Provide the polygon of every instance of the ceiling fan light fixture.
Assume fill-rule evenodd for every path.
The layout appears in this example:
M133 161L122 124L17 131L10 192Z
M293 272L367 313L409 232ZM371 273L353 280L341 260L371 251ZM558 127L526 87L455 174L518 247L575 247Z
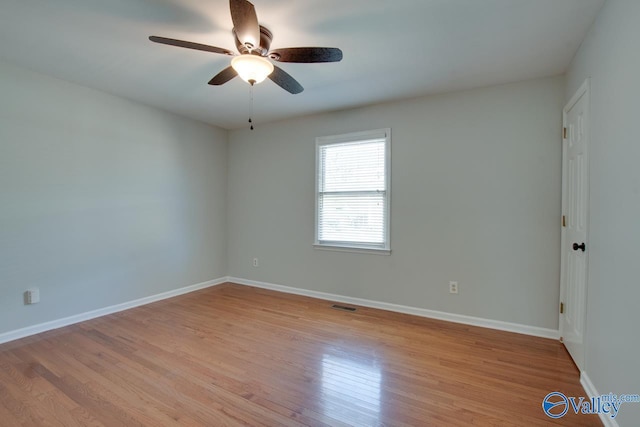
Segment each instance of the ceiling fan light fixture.
M233 68L242 79L251 85L260 83L266 79L274 70L274 65L264 57L250 54L242 54L244 55L237 56L232 59L231 64Z
M233 24L232 31L237 49L240 55L232 59L231 64L213 77L208 83L209 85L220 86L239 76L251 85L261 82L268 77L277 85L291 94L300 94L305 89L293 77L280 68L272 64L270 60L276 61L280 63L316 63L339 62L344 58L341 49L328 47L298 47L270 50L273 35L270 30L259 24L254 5L248 0L229 0L230 11ZM155 43L208 52L234 56L233 52L219 47L165 37L150 36L149 40Z

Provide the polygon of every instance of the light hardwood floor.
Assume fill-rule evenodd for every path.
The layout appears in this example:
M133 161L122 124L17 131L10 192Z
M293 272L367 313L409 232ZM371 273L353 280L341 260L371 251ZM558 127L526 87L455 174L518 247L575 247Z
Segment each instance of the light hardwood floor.
M568 415L559 420L552 420L542 412L541 401L548 392L559 391L571 396L584 396L576 369L560 342L360 307L354 313L332 310L330 302L231 284L226 284L5 344L0 345L0 426L170 426L174 425L201 426L249 425L290 426L306 425L353 426L490 426L601 425L596 416Z

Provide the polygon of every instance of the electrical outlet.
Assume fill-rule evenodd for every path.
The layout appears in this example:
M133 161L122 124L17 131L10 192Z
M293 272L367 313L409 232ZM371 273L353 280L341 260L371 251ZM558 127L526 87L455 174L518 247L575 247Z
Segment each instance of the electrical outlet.
M449 292L452 294L458 294L458 282L452 281L450 281L449 284Z
M258 258L253 258L253 267L257 267L255 268L259 267L259 263Z
M39 289L37 288L33 288L25 291L24 296L24 301L26 305L28 305L35 304L40 302L40 296Z

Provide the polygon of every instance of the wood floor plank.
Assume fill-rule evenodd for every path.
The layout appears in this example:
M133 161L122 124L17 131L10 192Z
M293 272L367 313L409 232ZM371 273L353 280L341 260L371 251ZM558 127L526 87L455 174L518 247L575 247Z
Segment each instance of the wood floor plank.
M0 425L130 426L433 426L546 426L561 425L600 426L597 416L569 414L560 420L552 420L542 412L541 403L546 394L557 390L571 396L584 396L577 370L560 342L362 307L351 313L331 309L331 302L232 284L226 284L0 345Z
M0 401L0 420L7 425L11 425L16 426L20 425L19 419L15 417L13 413L5 406L1 400ZM0 386L0 399L2 399L3 395L2 389Z

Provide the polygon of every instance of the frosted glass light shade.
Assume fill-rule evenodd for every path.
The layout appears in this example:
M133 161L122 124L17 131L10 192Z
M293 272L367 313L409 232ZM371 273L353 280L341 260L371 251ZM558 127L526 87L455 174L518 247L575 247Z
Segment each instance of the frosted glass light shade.
M250 54L245 54L232 58L231 65L241 78L250 84L256 84L265 80L274 70L274 65L264 57Z

